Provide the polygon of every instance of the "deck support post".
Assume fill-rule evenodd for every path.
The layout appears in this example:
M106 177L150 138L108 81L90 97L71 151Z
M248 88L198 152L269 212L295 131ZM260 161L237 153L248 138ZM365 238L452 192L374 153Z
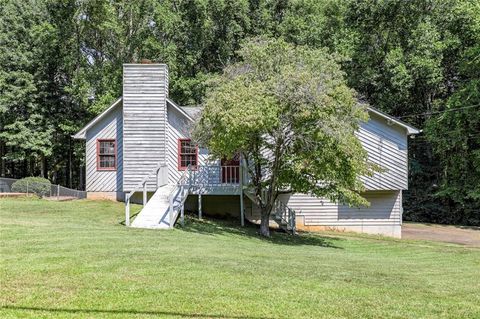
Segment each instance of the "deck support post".
M129 194L126 194L125 201L125 224L126 226L130 226L130 198Z
M241 191L240 198L240 211L241 221L241 225L242 227L245 226L244 209L243 192L244 191Z
M201 221L202 217L202 196L200 192L199 191L198 200L198 210L199 218Z
M182 205L181 208L181 222L183 228L185 226L184 215L184 205Z
M238 172L240 192L240 225L245 226L245 210L243 207L243 162L243 158L240 154L240 164L238 168Z
M172 229L173 229L174 225L173 216L173 195L172 193L169 197L169 228Z
M143 185L143 204L144 208L147 203L147 194L146 181Z
M242 162L242 158L240 158L239 175L239 179L240 197L240 211L241 225L242 227L245 225L244 216L244 210L243 191L243 177Z

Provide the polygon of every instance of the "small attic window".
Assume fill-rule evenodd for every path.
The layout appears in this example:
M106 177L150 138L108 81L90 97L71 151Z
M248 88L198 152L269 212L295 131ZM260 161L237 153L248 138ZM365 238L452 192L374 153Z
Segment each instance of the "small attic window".
M97 139L97 170L116 170L116 141L113 139Z

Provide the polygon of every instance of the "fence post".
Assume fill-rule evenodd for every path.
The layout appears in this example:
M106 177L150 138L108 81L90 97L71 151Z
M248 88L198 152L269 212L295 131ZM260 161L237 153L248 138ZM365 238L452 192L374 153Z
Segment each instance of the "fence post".
M58 183L57 188L57 200L59 200L60 186Z
M26 193L28 196L28 179L26 182Z

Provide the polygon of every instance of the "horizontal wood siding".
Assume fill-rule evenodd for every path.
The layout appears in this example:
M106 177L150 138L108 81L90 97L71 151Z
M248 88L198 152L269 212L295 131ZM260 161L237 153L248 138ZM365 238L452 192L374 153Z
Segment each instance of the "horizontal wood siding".
M124 191L130 191L161 162L165 162L166 99L168 92L168 73L167 66L162 64L125 64L123 78L123 101L124 159L124 166L123 181ZM150 191L155 190L155 178L152 177L146 185Z
M122 183L123 161L122 156L123 150L122 135L122 110L121 103L120 103L97 123L86 132L86 190L89 192L113 192L122 190ZM97 139L116 139L116 170L112 171L101 171L97 170Z
M377 173L371 177L362 177L362 180L367 190L401 190L408 188L408 160L407 137L405 129L389 125L385 119L374 114L370 114L371 118L367 123L363 123L357 133L363 147L367 150L369 161L380 165L384 171Z
M312 196L304 194L296 194L289 196L285 195L281 200L287 202L288 206L296 211L297 216L304 216L304 221L306 226L375 226L400 225L402 220L401 191L369 191L362 194L370 203L370 207L358 208L337 204L326 199L322 199Z
M178 138L190 138L190 132L192 123L182 114L172 106L168 105L167 134L167 149L166 156L169 174L169 183L175 183L180 177L183 171L178 170ZM198 153L198 157L199 165L204 165L207 163L208 155L208 150L199 148Z

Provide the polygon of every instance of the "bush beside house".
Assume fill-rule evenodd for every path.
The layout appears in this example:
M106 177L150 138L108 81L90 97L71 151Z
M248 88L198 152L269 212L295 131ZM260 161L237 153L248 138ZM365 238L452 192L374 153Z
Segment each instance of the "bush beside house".
M45 196L50 194L51 187L51 183L49 180L42 177L27 177L22 179L21 179L12 184L12 189L11 187L12 192L27 193L34 193L40 196Z

